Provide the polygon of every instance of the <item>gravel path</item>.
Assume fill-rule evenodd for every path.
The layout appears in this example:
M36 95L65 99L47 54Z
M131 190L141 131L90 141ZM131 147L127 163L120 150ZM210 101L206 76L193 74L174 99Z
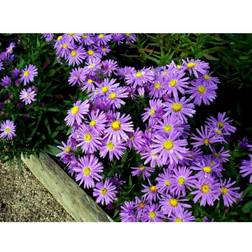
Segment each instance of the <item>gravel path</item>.
M10 222L8 221L17 222L57 222L74 221L67 213L55 200L52 196L40 183L23 164L22 168L17 165L0 164L0 222Z

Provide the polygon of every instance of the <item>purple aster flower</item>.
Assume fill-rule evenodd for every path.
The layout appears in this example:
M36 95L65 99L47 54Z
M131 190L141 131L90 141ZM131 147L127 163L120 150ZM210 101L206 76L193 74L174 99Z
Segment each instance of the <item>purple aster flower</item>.
M96 35L96 41L98 46L105 45L111 40L111 35L109 34L105 34L99 33L101 34Z
M111 50L109 47L110 46L104 45L102 46L97 48L97 52L102 56L106 56Z
M154 81L150 83L149 92L149 96L155 98L160 98L160 100L163 96L165 91L164 86L165 88L163 77L158 76Z
M95 181L100 181L102 177L100 174L103 172L103 167L102 165L96 157L92 155L89 156L81 157L77 163L75 168L74 169L75 173L76 171L76 176L75 178L78 183L78 180L80 185L84 183L84 188L93 188L95 185Z
M184 210L184 209L180 211L177 211L171 214L168 218L170 221L177 222L190 222L195 221L195 217L193 216L191 211L187 210Z
M163 113L163 109L164 105L161 100L150 100L149 103L150 108L145 108L145 112L142 114L143 122L147 121L149 118L150 125L158 119L162 117Z
M230 124L233 122L227 117L225 112L223 113L218 113L217 119L213 117L211 117L207 119L207 123L208 127L212 128L216 128L222 131L224 135L230 135L230 134L235 132L236 130L236 128Z
M173 174L171 178L171 183L170 192L175 195L179 197L181 196L185 196L186 194L186 189L194 187L195 183L195 176L192 175L192 171L188 168L184 167L175 167L177 168L173 169Z
M26 66L22 71L21 73L21 77L20 80L24 82L24 86L25 85L29 83L34 81L34 79L38 74L37 67L33 65L29 64L31 65Z
M83 48L81 47L76 48L78 49L72 49L67 56L67 60L69 65L80 65L83 61L85 58L85 52Z
M54 34L52 33L46 33L42 34L42 37L47 41L45 42L49 42L53 40L54 36Z
M143 189L141 191L143 194L143 198L147 200L148 201L156 201L158 197L158 189L156 185L151 185L151 184L147 186L145 185L143 185Z
M101 148L100 149L100 155L101 157L105 157L108 153L109 155L109 160L113 160L114 157L116 157L119 161L122 156L126 148L125 144L111 140L105 140L102 144Z
M84 118L83 116L87 114L89 110L89 101L87 100L83 102L79 101L75 102L73 107L68 111L68 115L66 116L65 120L68 126L73 126L75 122L76 123L79 125L81 124L83 118Z
M213 147L213 155L220 163L224 163L228 161L229 161L229 159L231 155L230 156L230 152L229 150L225 150L224 146L223 148L222 146L221 149L217 152Z
M189 102L189 100L186 100L186 97L182 97L180 100L178 97L175 97L174 99L169 102L166 103L166 105L165 110L166 112L165 116L172 115L177 116L181 121L182 122L187 122L187 117L193 117L193 113L194 115L196 111L194 109L194 104Z
M97 133L93 131L93 133L89 128L85 127L82 127L79 132L79 136L78 140L79 144L78 143L77 147L81 147L82 151L87 154L92 154L97 150L98 150L101 145L102 145L101 140L101 139Z
M93 131L97 132L98 133L103 133L104 130L107 122L107 119L105 113L98 110L91 110L90 114L88 115L89 119L87 123L88 123L88 127Z
M198 60L190 59L186 59L188 60L183 60L183 65L186 66L187 70L189 71L190 75L194 74L198 79L199 75L200 74L202 74L203 75L208 73L209 68L209 64L203 61L196 59Z
M112 90L107 92L107 99L110 106L114 109L118 109L123 105L126 103L121 99L124 98L128 98L128 94L127 88L123 87L117 87L119 88L112 89Z
M14 138L16 136L15 131L16 130L16 126L13 121L9 120L6 120L0 124L0 136L1 138L10 140Z
M168 215L168 217L172 214L174 214L178 212L180 212L185 208L191 208L191 205L190 205L185 202L189 201L187 199L183 199L177 198L173 196L169 195L167 195L161 200L160 201L161 209L163 213L163 214Z
M105 137L108 137L109 140L120 142L122 140L128 140L129 136L128 137L127 132L133 132L133 125L131 121L130 122L131 118L127 115L120 115L119 111L118 113L117 111L113 116L113 120L110 121L107 129L105 129Z
M130 44L135 42L137 38L137 35L135 34L130 33L126 33L125 35L126 41L126 43L130 43Z
M202 146L207 146L211 147L212 144L219 143L223 142L223 138L220 136L216 136L213 131L209 130L209 128L205 126L206 127L201 127L201 130L197 129L196 130L198 134L198 136L194 134L193 134L191 139L193 140L192 145L196 148Z
M141 221L146 222L162 222L164 216L163 215L158 204L148 204L146 207L144 212L141 218Z
M63 163L67 163L71 161L72 160L73 152L72 146L69 144L69 140L67 144L63 142L61 142L62 145L61 146L57 146L59 150L60 150L62 151L57 154L57 157L59 157Z
M36 100L35 97L37 95L35 90L33 89L35 88L30 88L26 89L22 89L19 96L20 100L26 104L24 105L26 105L30 104Z
M155 135L153 140L153 144L151 146L152 150L158 154L158 158L161 165L168 164L176 164L180 161L178 160L183 160L184 156L188 153L188 149L184 147L187 145L187 141L184 139L178 139L179 133L174 132L176 133L172 133L168 136L162 135Z
M125 38L124 34L118 33L113 33L112 36L112 40L119 45L119 44L123 43L124 38Z
M118 65L117 67L117 62L113 60L109 59L107 60L102 61L102 69L104 74L108 76L111 76L111 74L115 73L117 69Z
M135 207L135 203L133 202L123 202L125 203L121 206L120 213L120 218L122 222L136 222L137 220L136 212Z
M249 183L252 183L252 155L249 155L250 160L249 158L249 160L244 160L243 159L242 164L240 168L240 173L242 177L250 176L249 181Z
M159 173L158 177L156 179L157 183L157 187L161 194L162 193L168 193L170 190L171 186L171 182L172 178L171 173L169 170L170 169L164 169L163 173Z
M1 81L1 86L5 87L5 88L11 85L11 78L8 76L4 76Z
M237 202L237 200L241 199L241 193L238 193L238 192L240 189L240 187L232 187L235 183L235 181L231 182L231 181L230 177L228 180L221 181L221 183L220 192L222 196L224 201L224 205L228 207L232 206L233 204Z
M136 167L131 167L132 171L131 172L132 176L142 176L144 180L145 179L146 179L150 177L152 172L155 170L151 167L149 167L144 165L140 165Z
M73 86L74 85L79 84L79 85L83 83L85 81L86 77L85 73L83 68L76 68L72 69L72 70L70 74L70 76L68 80L69 84Z
M16 69L13 69L11 75L13 79L18 79L21 73L21 72L18 68L14 68Z
M87 48L86 55L86 59L89 60L95 59L99 59L103 56L99 53L99 51L95 49L95 51L93 47L89 48Z
M129 148L133 148L137 151L140 151L145 143L145 140L143 138L143 133L138 127L134 132L127 134L129 135L129 139L127 141L127 145Z
M188 88L187 93L190 94L191 99L193 99L194 104L199 105L203 104L208 105L210 105L216 97L216 92L217 86L209 85L203 83L202 80L198 79L192 82L191 81L192 86Z
M217 86L220 82L218 77L214 77L212 76L208 73L204 74L201 78L200 76L200 80L205 84L203 85L212 86Z
M220 191L220 184L213 179L208 177L208 178L201 177L195 184L195 191L191 192L192 195L195 195L193 200L194 202L195 203L199 201L200 199L200 206L205 206L206 204L212 206L213 206L215 201L218 199L219 199Z
M97 183L95 187L93 192L93 196L96 198L96 202L101 204L104 205L104 204L107 205L111 203L115 200L117 191L116 192L116 187L111 183L109 179L106 179L104 183Z
M144 161L144 164L150 164L151 167L157 167L155 166L160 165L159 159L159 155L158 152L153 150L149 147L147 147L144 151L140 152L141 157Z

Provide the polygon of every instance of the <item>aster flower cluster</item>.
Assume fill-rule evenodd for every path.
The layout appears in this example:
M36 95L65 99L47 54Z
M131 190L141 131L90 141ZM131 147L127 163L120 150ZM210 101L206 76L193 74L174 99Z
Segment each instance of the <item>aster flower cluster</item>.
M191 221L195 220L191 210L193 203L202 206L212 206L220 199L226 207L231 206L241 198L241 194L234 181L229 178L223 178L223 164L228 161L230 154L224 147L230 136L236 129L225 113L220 113L216 117L209 117L204 126L194 132L189 124L196 111L197 106L210 104L214 101L219 82L217 77L212 76L208 63L199 60L189 59L183 60L181 66L172 62L164 67L136 69L132 67L119 67L115 61L109 72L105 66L105 61L87 59L86 64L83 68L73 69L68 82L73 85L78 84L82 90L88 93L88 99L84 101L79 100L75 102L65 118L66 124L71 127L71 133L66 143L58 147L62 150L58 155L63 162L67 164L69 173L82 185L88 189L92 188L94 197L98 203L108 205L115 201L120 193L120 186L113 184L112 178L106 178L103 173L106 160L120 160L126 150L134 150L139 157L141 161L131 168L131 174L143 181L141 194L132 201L124 203L121 207L120 217L122 221ZM133 122L130 115L120 112L126 102L134 102L138 99L148 100L148 105L138 119L142 121L144 128L134 128Z

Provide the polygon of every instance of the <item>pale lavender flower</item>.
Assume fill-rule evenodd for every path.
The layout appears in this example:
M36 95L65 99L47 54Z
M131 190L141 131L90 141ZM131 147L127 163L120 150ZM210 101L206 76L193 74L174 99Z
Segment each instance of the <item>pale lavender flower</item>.
M16 126L13 121L9 120L7 120L3 121L0 125L0 138L6 139L9 140L13 139L16 135L15 130L16 132Z
M35 88L30 88L26 89L22 89L19 96L20 100L26 104L24 105L26 105L30 104L36 100L35 97L37 95L35 90L33 89Z

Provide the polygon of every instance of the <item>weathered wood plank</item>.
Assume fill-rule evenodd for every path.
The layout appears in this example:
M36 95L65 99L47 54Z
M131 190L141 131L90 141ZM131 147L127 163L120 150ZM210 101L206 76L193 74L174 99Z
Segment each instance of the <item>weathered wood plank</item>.
M108 222L113 220L94 202L94 201L91 197L86 194L65 172L55 161L51 159L48 155L42 153L38 156L32 155L28 158L22 155L22 160L34 175L47 189L53 196L76 221L95 222Z

